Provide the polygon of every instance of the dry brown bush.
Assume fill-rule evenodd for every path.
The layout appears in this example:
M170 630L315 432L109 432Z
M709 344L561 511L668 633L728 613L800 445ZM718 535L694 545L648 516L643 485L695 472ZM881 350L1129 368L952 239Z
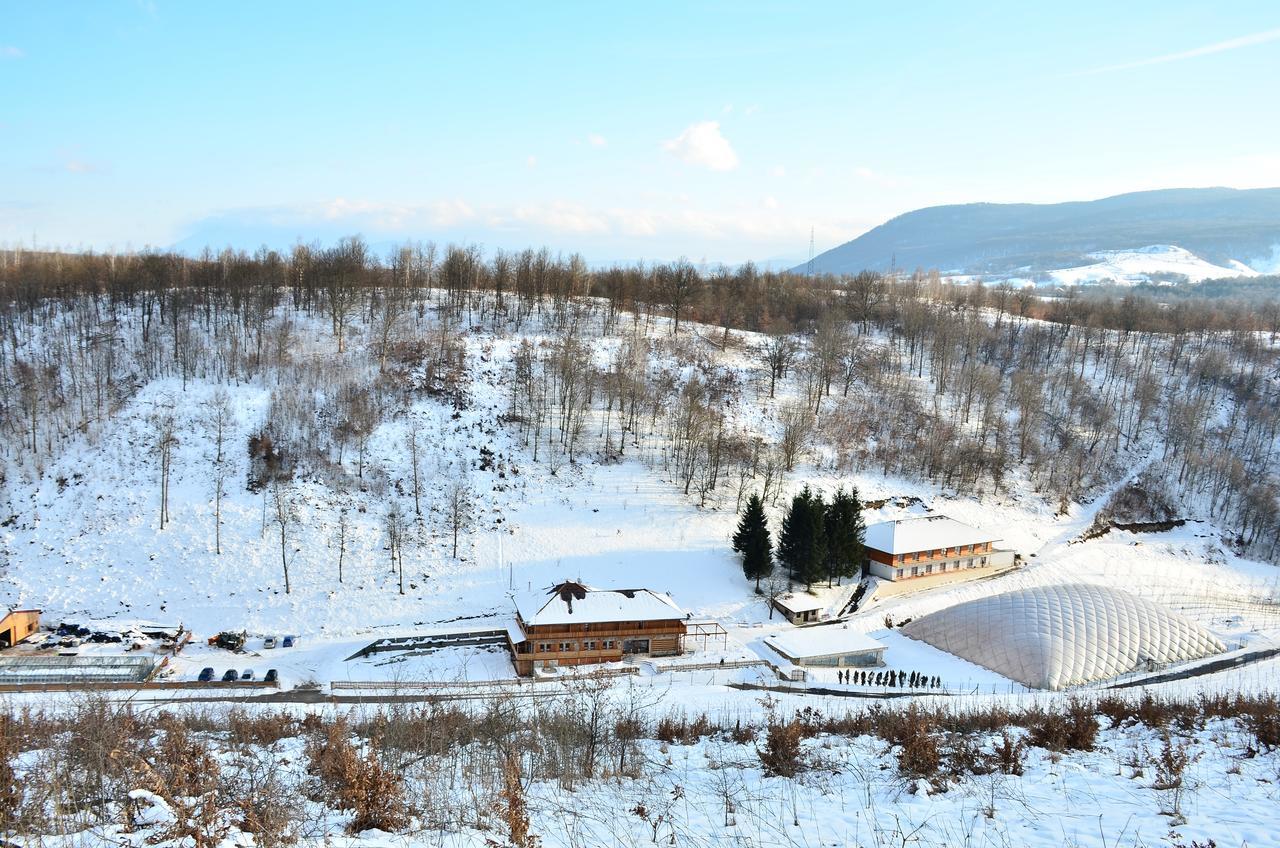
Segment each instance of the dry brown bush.
M764 749L757 748L764 774L768 776L794 777L803 768L802 753L802 741L805 737L805 729L799 721L773 722L768 726Z
M230 740L235 744L243 746L250 745L269 746L284 739L297 736L299 732L299 721L294 717L282 712L262 714L249 714L239 710L232 710L227 718L227 728Z
M397 831L408 823L408 810L401 778L379 762L372 747L362 757L352 742L350 729L345 719L340 718L326 724L307 744L307 753L310 764L309 771L318 777L324 797L341 809L352 811L353 817L348 829L352 834L371 829Z
M1028 740L1031 744L1056 752L1071 750L1090 751L1094 749L1099 726L1093 707L1081 701L1072 699L1062 713L1052 708L1041 711L1029 711L1028 716L1029 735Z
M1007 730L1002 732L1001 741L994 746L994 758L995 764L999 771L1006 774L1019 776L1023 774L1025 751L1025 743L1020 739L1014 739Z

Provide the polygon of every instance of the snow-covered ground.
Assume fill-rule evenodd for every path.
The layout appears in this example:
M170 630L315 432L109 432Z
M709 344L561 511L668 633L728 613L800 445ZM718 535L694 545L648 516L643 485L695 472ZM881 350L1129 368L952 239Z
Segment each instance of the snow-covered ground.
M508 406L511 359L521 337L476 329L466 334L467 402L459 408L427 395L414 397L407 414L381 422L370 438L364 462L386 477L343 490L316 476L295 482L296 519L286 530L282 556L289 565L291 592L284 592L281 541L268 493L248 491L249 457L242 447L261 426L276 387L245 383L226 385L236 412L227 441L232 473L222 507L222 553L216 553L207 406L218 387L203 381L158 380L143 387L95 440L75 439L50 461L34 486L17 486L11 496L15 514L0 531L8 565L0 575L0 603L43 608L46 623L85 618L179 622L202 638L222 630L247 630L253 644L266 635L300 634L300 647L263 654L257 666L278 668L284 683L401 678L446 680L490 678L506 673L488 651L383 665L344 661L373 638L460 627L506 628L512 616L512 596L571 578L604 587L645 587L668 593L694 617L720 620L736 634L738 654L756 652L764 634L791 626L773 616L742 573L728 542L736 521L732 495L701 505L656 465L636 455L606 464L587 452L575 464L538 462L503 416ZM1212 526L1193 523L1166 533L1142 536L1119 532L1077 543L1108 493L1060 512L1015 478L999 497L975 497L875 474L833 476L828 465L809 463L788 477L789 492L806 482L822 493L855 484L865 500L890 500L866 515L867 523L933 511L993 531L1023 557L1023 567L1005 576L890 597L856 614L848 626L864 632L883 630L886 614L899 621L979 596L1049 582L1082 581L1119 586L1179 608L1235 644L1280 635L1280 621L1246 602L1255 595L1277 595L1277 570L1232 555ZM890 664L943 675L951 690L1000 689L984 670L930 656L931 669L916 669L929 651L891 635ZM168 526L159 528L158 464L146 446L154 439L148 417L167 402L178 418ZM729 396L731 425L776 438L779 408L803 392L794 377L781 380L774 398ZM455 479L467 480L476 497L474 516L454 558L439 494ZM404 591L387 549L382 520L392 498L410 512L410 543L403 546ZM405 436L415 423L422 435L423 516L413 517ZM760 365L741 346L724 350L702 345L719 367L748 385ZM245 664L199 646L174 664L175 674L193 676L207 663L220 671ZM331 356L323 324L300 325L296 356ZM336 527L340 510L351 519L339 583ZM593 357L604 363L628 330L594 340ZM828 615L842 609L848 589L830 592ZM686 366L669 358L654 365L674 372ZM658 319L648 331L663 336L668 328ZM775 528L781 507L770 509Z

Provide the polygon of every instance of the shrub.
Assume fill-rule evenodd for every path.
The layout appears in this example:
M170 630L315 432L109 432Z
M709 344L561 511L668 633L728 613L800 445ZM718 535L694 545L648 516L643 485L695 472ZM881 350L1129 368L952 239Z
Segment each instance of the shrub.
M1036 746L1058 752L1069 750L1092 751L1100 725L1090 705L1074 699L1068 703L1064 713L1051 709L1029 716L1029 741Z
M307 743L307 753L310 763L309 771L318 777L324 794L339 807L354 812L348 829L352 834L371 829L391 831L401 829L407 824L408 812L404 797L404 789L399 776L380 764L372 750L361 757L350 740L350 732L346 721L340 718L328 724L324 730Z
M249 715L240 710L233 710L228 717L228 729L231 741L240 745L254 745L269 746L283 739L295 736L298 732L298 721L293 717L283 713L256 715Z
M1248 708L1242 712L1245 725L1254 736L1257 746L1263 750L1272 750L1280 747L1280 704L1279 705L1274 697L1251 703Z
M939 735L929 722L921 720L908 724L908 730L901 740L898 756L898 768L900 776L910 779L926 779L936 788L941 789L945 785L938 772L942 763L942 753L939 746Z
M757 749L765 776L793 777L802 769L802 741L805 731L799 720L784 723L776 722L769 725L764 749Z
M733 742L743 745L756 741L757 736L757 730L755 726L750 724L744 725L739 720L730 732L730 736Z
M1006 731L1003 731L1001 741L994 746L994 758L996 766L1001 773L1018 776L1023 774L1023 764L1025 753L1025 743L1020 739L1015 739Z
M531 832L519 759L515 754L508 754L504 761L503 774L503 788L500 794L502 804L499 808L499 813L507 827L510 846L514 848L537 848L540 844L538 837Z

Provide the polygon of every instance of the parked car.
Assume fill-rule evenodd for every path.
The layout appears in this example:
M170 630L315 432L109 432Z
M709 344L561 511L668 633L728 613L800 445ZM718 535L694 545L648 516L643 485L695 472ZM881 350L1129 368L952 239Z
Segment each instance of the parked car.
M274 636L266 636L263 641L263 645L264 649L275 649L277 646L277 638Z
M223 682L234 682L238 680L238 674L236 670L232 669L227 669L221 678Z
M240 679L246 681L254 679L254 673L252 669L246 669L240 674Z
M267 671L264 677L264 682L273 684L278 682L278 671L274 668Z
M59 646L65 648L75 648L81 646L81 639L77 637L68 635L59 640Z
M215 671L213 667L206 667L201 670L198 677L198 681L203 682L207 682L212 681L215 675Z
M283 638L282 645L283 648L290 648L294 647L295 643L296 637L289 635Z

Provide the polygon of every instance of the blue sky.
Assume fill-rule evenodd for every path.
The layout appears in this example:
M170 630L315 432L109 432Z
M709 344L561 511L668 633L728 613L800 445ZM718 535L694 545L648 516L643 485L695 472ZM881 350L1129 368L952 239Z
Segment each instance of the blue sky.
M423 238L506 248L544 245L599 261L674 258L732 262L805 257L812 227L820 251L906 210L946 202L1080 200L1137 189L1203 185L1280 186L1280 6L1275 3L922 3L509 3L40 3L0 0L0 243L95 248L286 245L358 232L377 243Z

